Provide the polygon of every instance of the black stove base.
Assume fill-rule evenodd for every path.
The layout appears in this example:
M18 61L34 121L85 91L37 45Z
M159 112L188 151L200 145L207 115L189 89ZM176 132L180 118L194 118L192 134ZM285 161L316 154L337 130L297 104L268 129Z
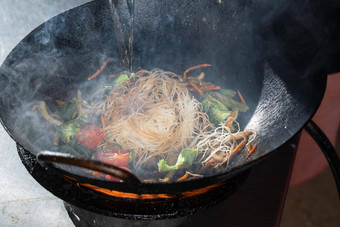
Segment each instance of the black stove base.
M124 227L135 226L178 226L182 227L201 226L279 226L285 200L288 188L300 134L298 134L258 165L253 167L239 190L225 200L212 207L201 209L194 214L186 217L157 220L134 220L111 217L91 212L87 210L81 209L65 202L65 207L71 219L76 227L83 227L120 226Z
M181 226L185 221L186 217L179 218L173 219L151 220L133 220L106 216L91 212L74 206L64 202L65 209L66 209L69 216L76 227L108 227L112 226L113 227L127 227L131 226L146 227L157 227L161 226L164 227L168 227Z

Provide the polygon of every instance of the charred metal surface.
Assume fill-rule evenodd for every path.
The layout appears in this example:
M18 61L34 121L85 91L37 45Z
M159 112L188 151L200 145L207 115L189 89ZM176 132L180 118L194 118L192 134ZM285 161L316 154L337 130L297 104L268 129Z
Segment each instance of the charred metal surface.
M51 166L42 167L36 160L35 156L18 145L18 151L23 163L27 169L38 182L48 190L58 197L71 204L94 212L109 216L133 219L145 219L149 220L180 217L190 215L196 212L200 209L209 207L222 201L233 194L242 184L249 172L245 171L224 182L219 183L218 186L200 194L188 196L182 193L188 192L184 190L180 191L178 189L177 194L169 194L174 198L161 199L163 198L149 199L142 199L124 198L113 196L96 191L83 185L79 182L74 182L65 177L63 172ZM149 185L144 185L146 192ZM194 189L201 189L202 186Z
M140 216L138 220L129 215L123 216L106 216L101 213L92 212L87 209L78 208L71 204L65 203L65 206L72 221L77 227L90 226L96 227L107 226L180 226L184 227L197 226L252 226L255 224L261 226L277 226L279 225L284 202L288 187L291 171L299 138L299 134L284 145L276 152L263 162L262 165L254 166L245 180L240 187L238 191L225 200L218 203L212 207L199 209L184 217L180 218L167 215L167 219L158 220L158 217L152 219L146 216Z

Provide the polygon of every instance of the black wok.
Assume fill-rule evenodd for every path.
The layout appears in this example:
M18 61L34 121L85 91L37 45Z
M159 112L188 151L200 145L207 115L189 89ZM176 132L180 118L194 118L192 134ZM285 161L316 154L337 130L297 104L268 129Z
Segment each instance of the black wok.
M76 92L80 85L83 94L92 94L98 84L105 83L106 75L126 70L128 63L122 50L128 46L117 39L120 34L126 42L133 29L133 49L132 70L159 68L181 74L190 66L209 62L213 66L204 70L211 81L226 87L241 90L251 110L239 120L245 129L255 129L259 134L257 139L258 147L248 160L242 155L232 163L229 168L200 179L171 183L109 182L85 177L78 169L63 165L48 166L51 170L60 172L78 180L109 189L132 193L166 193L175 194L223 182L255 165L295 135L309 121L321 102L326 87L326 74L321 65L325 62L319 59L320 47L325 40L320 41L304 26L300 24L298 17L288 7L282 7L283 1L268 6L244 1L233 1L221 4L216 1L135 1L134 24L129 19L132 13L130 5L119 2L116 6L120 19L122 31L117 31L117 27L112 20L112 13L107 1L94 1L61 14L51 19L34 30L17 45L0 68L0 118L5 129L20 146L34 155L38 155L40 151L49 150L54 133L53 127L41 117L37 111L32 111L32 107L40 101L46 101L52 110L54 101L58 99L66 100L76 96ZM101 75L90 82L86 79L96 71L106 59L111 60ZM40 154L41 160L51 162L45 156ZM261 20L250 20L255 17ZM298 36L292 35L299 31Z

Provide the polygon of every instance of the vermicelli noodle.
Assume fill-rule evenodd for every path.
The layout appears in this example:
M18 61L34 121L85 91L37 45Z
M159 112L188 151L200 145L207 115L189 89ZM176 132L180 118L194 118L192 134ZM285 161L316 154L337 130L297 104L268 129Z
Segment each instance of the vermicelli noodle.
M256 143L253 147L251 143L255 140L257 133L249 129L241 132L239 124L235 121L240 112L246 112L249 108L246 104L240 92L238 91L240 101L234 100L235 91L224 89L209 82L203 81L205 74L201 73L195 77L187 75L191 70L195 70L201 67L209 67L209 64L203 64L186 69L183 77L172 72L156 69L151 71L141 70L135 73L125 73L116 74L109 87L101 87L92 95L90 104L83 100L79 89L77 97L61 105L60 111L49 116L44 101L39 105L41 114L50 122L58 127L59 136L62 141L59 151L87 158L93 158L108 164L123 168L127 168L146 181L169 181L177 173L177 179L182 180L188 177L199 177L209 169L213 171L218 168L228 166L230 160L234 155L247 148L246 158L256 149ZM105 180L117 180L110 176L106 175ZM91 75L91 80L95 77Z
M140 168L142 165L155 166L156 158L172 159L177 156L183 147L187 147L193 139L205 129L210 123L206 114L201 111L200 102L192 96L188 88L182 83L174 79L175 74L158 69L151 71L144 71L145 75L137 80L134 84L130 85L126 83L114 90L101 102L97 106L98 109L104 112L106 141L118 143L125 149L134 149L134 165L136 169Z

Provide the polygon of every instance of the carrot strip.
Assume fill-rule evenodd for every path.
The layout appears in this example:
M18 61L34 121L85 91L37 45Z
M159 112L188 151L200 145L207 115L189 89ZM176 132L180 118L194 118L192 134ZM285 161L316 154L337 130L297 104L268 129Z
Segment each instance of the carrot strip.
M241 141L239 145L231 152L230 157L230 158L238 152L242 150L242 149L245 145L246 144L246 140L244 139L245 140Z
M188 80L189 84L196 90L198 90L196 91L200 94L203 94L203 91L194 83L192 81Z
M34 105L32 109L32 111L36 109L38 109L40 112L40 108L39 105Z
M96 71L98 72L95 72L92 76L88 77L88 80L92 80L93 79L101 73L107 65L109 61L110 60L106 60L102 66Z
M231 124L236 113L236 109L235 111L234 109L228 118L225 124L225 126L229 128Z
M56 100L56 103L59 105L64 105L66 103L64 101L60 100Z
M249 156L253 153L257 146L257 142L252 148L252 149L248 151L248 155L247 155L246 159L250 157Z
M104 174L98 171L92 171L92 175L96 177L103 177L104 175Z
M166 177L161 181L163 182L167 182L172 178Z
M128 73L126 72L128 71L123 71L118 73L117 73L110 76L108 77L112 77L115 78L119 76L120 75Z
M103 132L104 137L105 135L105 129L104 131L105 125L105 121L103 116L101 116L101 121Z
M217 90L221 89L221 87L219 86L212 85L209 85L201 87L202 91Z
M187 172L181 177L176 181L181 181L187 179L189 176L188 172Z
M241 101L245 106L246 104L246 103L244 99L239 90L237 90L239 96Z
M59 131L57 130L54 136L54 145L57 146L59 145Z
M146 75L148 73L144 72L137 72L136 75L136 77L140 77Z
M212 65L208 64L199 64L201 65L197 65L189 68L185 71L183 75L184 79L186 79L186 74L191 71L196 69L205 67L209 67Z

